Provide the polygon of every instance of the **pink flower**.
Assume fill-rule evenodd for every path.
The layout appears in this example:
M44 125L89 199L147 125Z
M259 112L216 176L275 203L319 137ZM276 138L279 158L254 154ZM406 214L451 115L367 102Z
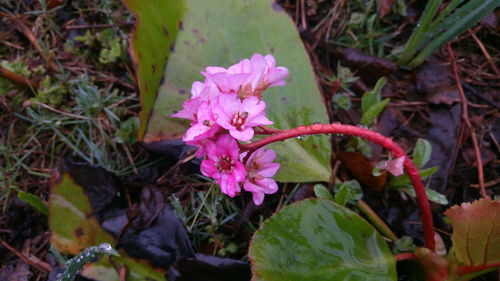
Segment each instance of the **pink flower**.
M209 66L202 73L206 78L206 82L212 83L216 84L219 89L222 93L237 93L242 98L253 96L261 97L262 91L271 86L281 86L285 85L285 79L289 73L287 68L283 67L276 67L276 63L274 57L270 55L263 56L259 54L255 54L249 59L245 59L236 64L231 66L227 69L221 67Z
M216 122L225 129L229 130L229 133L235 138L242 141L248 141L253 138L254 132L253 127L264 125L270 125L274 123L265 116L264 110L266 106L265 102L254 96L246 98L242 101L235 95L221 95L218 100L218 101L214 107L213 111L217 116Z
M213 136L218 132L220 127L216 124L215 119L208 102L202 102L198 107L195 117L196 119L192 122L191 127L187 130L183 140L187 142L189 141L198 140L205 138L208 138Z
M245 179L246 175L246 171L244 165L239 161L238 157L239 151L237 142L230 135L226 134L219 137L215 143L209 141L206 145L207 155L206 159L202 161L201 168L202 174L215 179L217 184L219 184L222 192L232 197L233 197L240 192L240 188L239 183Z
M384 169L391 173L394 176L399 176L403 174L404 172L404 165L405 157L403 156L393 160L389 160L377 163L377 168L382 169Z
M253 193L253 200L256 205L260 205L263 201L265 194L274 194L278 189L277 183L272 178L276 173L279 170L280 164L276 163L270 163L276 158L276 153L272 150L267 150L260 148L250 155L246 163L247 177L243 186L245 190Z

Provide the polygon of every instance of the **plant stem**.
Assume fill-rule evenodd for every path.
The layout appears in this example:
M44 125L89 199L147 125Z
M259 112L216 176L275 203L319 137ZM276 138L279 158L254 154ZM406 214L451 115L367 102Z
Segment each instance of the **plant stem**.
M491 268L500 267L500 262L496 262L496 263L482 265L476 266L462 266L457 269L457 273L461 275L463 275L477 272L485 270Z
M435 250L435 245L433 225L433 221L430 206L418 169L412 161L406 154L403 149L389 138L371 130L350 125L332 123L334 124L315 124L308 126L300 126L294 129L284 130L249 144L240 144L240 148L244 150L255 150L266 145L276 142L305 135L326 134L342 134L360 137L378 144L390 151L394 157L398 158L403 156L405 157L404 168L414 187L422 217L426 247L433 251Z
M415 260L416 258L416 257L415 253L407 252L409 253L403 253L397 254L395 255L397 262L399 262L405 260Z
M359 200L357 206L360 211L365 215L366 215L370 222L378 229L381 234L392 240L397 240L398 238L396 235L389 227L374 211L365 201L361 200Z

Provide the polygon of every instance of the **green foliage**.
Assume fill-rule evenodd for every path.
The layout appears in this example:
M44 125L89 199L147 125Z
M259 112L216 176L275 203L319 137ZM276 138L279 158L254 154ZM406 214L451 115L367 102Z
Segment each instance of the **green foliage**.
M417 26L406 44L398 60L398 64L414 67L419 65L434 51L454 38L473 26L487 14L500 5L499 0L471 0L461 6L462 0L454 0L450 1L445 9L439 15L438 12L443 0L432 0L428 2Z
M363 94L361 102L362 115L361 118L360 123L366 126L371 126L376 119L380 114L388 103L390 99L381 100L381 91L383 87L387 81L385 77L381 77L377 82L373 90L370 91Z
M432 152L432 147L430 143L427 140L419 138L417 141L413 151L412 159L414 163L418 168L422 168L429 160Z
M27 203L38 211L42 214L47 216L48 214L48 208L46 202L42 200L39 196L35 194L29 193L23 191L19 191L18 194L18 198L22 201Z
M336 93L332 98L332 100L334 108L335 109L349 110L351 107L351 102L348 96L344 94Z
M2 67L9 71L13 72L20 75L24 77L28 77L32 73L31 72L28 68L28 67L21 59L17 59L16 61L10 62L6 60L1 60L0 63L0 67ZM8 91L14 88L15 88L15 84L5 78L1 77L0 78L0 97L1 97Z
M184 120L169 117L182 108L182 103L188 99L192 83L203 78L200 73L206 66L215 65L228 66L257 53L267 54L272 52L278 64L285 66L291 71L285 87L275 87L267 90L262 98L272 110L267 111L268 116L274 123L273 127L277 129L287 129L314 122L325 123L329 121L324 103L315 80L309 58L296 29L285 11L273 9L274 1L266 0L253 2L234 0L218 0L209 2L200 0L186 0L183 2L188 12L182 16L183 29L179 31L175 46L175 51L171 54L166 67L165 78L156 100L151 99L147 106L154 106L149 122L141 117L141 128L144 122L148 122L144 141L148 142L161 140L167 138L181 138L189 124ZM291 139L270 145L277 153L281 167L276 177L280 181L288 182L327 181L331 175L330 158L331 150L328 136L314 136L305 140ZM164 24L171 19L162 14L156 25ZM147 36L142 32L150 32L150 29L135 33L139 36ZM150 16L141 10L139 19ZM164 74L159 64L155 71ZM137 52L139 47L147 48L141 45L134 48ZM241 24L242 18L246 19L245 24ZM148 89L157 89L154 85ZM150 6L158 7L151 2ZM146 57L146 51L141 51ZM154 61L160 61L155 56ZM141 95L145 93L141 88Z
M122 122L120 122L120 127L118 131L116 133L115 139L118 143L127 144L132 144L136 142L137 141L136 136L136 130L138 129L139 125L139 119L136 117L132 117Z
M399 253L410 252L414 252L417 248L414 242L412 237L406 235L402 237L401 238L394 241L393 253L397 254Z
M309 280L319 281L326 280L396 280L395 260L384 240L376 230L358 215L348 209L329 200L315 199L307 199L290 205L282 209L261 225L260 229L254 234L249 251L249 257L252 262L253 281Z
M135 15L137 23L135 29L130 38L132 60L136 71L136 75L140 96L141 110L139 118L141 119L140 126L137 133L140 140L144 137L160 86L166 64L175 43L179 29L182 25L181 21L185 7L184 1L166 0L153 1L133 0L123 0L123 2L131 12Z
M313 188L314 190L315 196L318 198L325 199L334 200L334 198L332 194L324 185L320 184L315 184Z
M57 281L73 281L77 275L83 270L83 266L87 263L93 262L97 262L105 254L115 256L119 256L119 253L115 250L112 247L109 243L103 243L98 246L92 246L87 248L65 263L65 268L64 272L59 275Z
M348 203L352 205L356 205L357 201L363 198L363 192L361 187L357 180L351 180L349 181L345 181L341 183L336 183L334 187L335 193L335 202L339 204L344 206Z
M30 100L33 102L38 102L49 105L54 107L58 107L64 100L68 92L68 91L60 80L54 82L52 78L48 75L46 75L41 82L35 97Z

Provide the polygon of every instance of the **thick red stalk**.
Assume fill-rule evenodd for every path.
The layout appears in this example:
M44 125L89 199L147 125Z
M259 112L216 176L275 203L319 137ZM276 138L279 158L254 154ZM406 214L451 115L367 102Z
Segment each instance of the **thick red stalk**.
M414 187L418 203L422 216L426 247L433 251L435 250L435 245L433 225L433 221L429 202L420 176L417 168L412 161L406 154L403 149L389 138L371 130L350 125L346 125L334 123L332 124L315 124L308 126L300 126L294 129L284 130L260 140L249 144L241 144L239 148L247 150L255 150L268 144L288 139L305 135L326 134L342 134L356 136L376 143L382 146L391 152L394 157L398 158L403 156L405 157L404 166L406 172Z

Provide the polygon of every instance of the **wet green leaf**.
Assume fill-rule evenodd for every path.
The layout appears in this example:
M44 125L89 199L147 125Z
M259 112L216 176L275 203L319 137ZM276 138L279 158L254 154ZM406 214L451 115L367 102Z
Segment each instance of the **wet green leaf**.
M184 0L186 11L182 20L182 28L178 35L174 51L169 58L164 80L155 103L144 140L148 142L181 137L189 125L189 121L169 117L174 113L181 109L182 103L190 97L190 91L192 82L205 79L200 73L206 66L215 65L227 67L249 57L254 53L271 54L275 56L278 65L287 67L290 72L286 87L275 87L265 91L263 98L268 105L267 112L269 118L275 123L274 128L285 129L316 122L324 123L329 121L312 69L309 58L293 23L285 12L273 0L251 1L229 0ZM286 182L328 181L331 172L330 161L330 142L328 136L316 136L301 140L293 139L271 145L277 152L281 167L276 179Z
M404 186L410 184L411 182L407 174L395 177L390 177L389 182L388 180L387 186L391 188L402 186ZM430 167L430 168L419 170L419 174L422 179L425 179L432 175L438 171L438 167Z
M432 189L426 188L426 194L429 200L435 203L443 205L447 205L449 203L446 197L442 194ZM415 198L416 196L413 186L409 185L403 187L399 187L396 189L403 191L411 196Z
M35 194L29 193L23 191L19 191L18 194L18 198L23 201L27 203L41 213L41 214L48 215L48 208L46 203L39 196Z
M139 139L142 139L146 131L147 126L162 79L167 61L175 42L180 27L182 26L181 19L183 11L183 1L169 0L146 1L140 0L122 0L127 7L136 17L137 23L133 32L130 37L130 52L136 72L136 77L140 94L140 100L142 109L140 115L141 124L137 132Z
M358 200L362 199L363 193L361 186L357 180L352 180L348 181L345 181L341 183L337 183L334 188L335 192L335 202L341 205L345 205L348 203L355 205Z
M115 239L101 228L97 220L93 215L91 206L89 201L81 186L75 183L69 175L65 174L59 182L51 186L51 193L49 197L49 227L51 231L51 244L55 246L58 251L66 254L75 255L82 251L86 248L104 243L108 243L113 246L117 245ZM155 270L145 263L137 261L129 257L124 253L120 253L121 257L114 258L114 265L119 266L124 264L127 268L127 280L135 281L146 280L156 281L165 280L163 273ZM82 274L87 277L99 281L116 281L120 280L114 266L112 266L106 258L100 262L95 264L87 264Z
M432 152L432 147L430 143L426 140L421 138L419 138L416 143L415 147L413 151L412 159L414 163L418 168L422 168L429 160Z
M396 280L395 258L390 252L388 246L375 229L354 212L329 200L315 199L308 199L289 205L273 216L261 226L260 230L253 237L249 252L249 256L252 261L253 280L257 281L308 280L320 281L325 280Z
M314 192L316 197L318 198L325 199L334 200L334 198L332 194L324 185L320 184L316 184L313 188L314 188Z

